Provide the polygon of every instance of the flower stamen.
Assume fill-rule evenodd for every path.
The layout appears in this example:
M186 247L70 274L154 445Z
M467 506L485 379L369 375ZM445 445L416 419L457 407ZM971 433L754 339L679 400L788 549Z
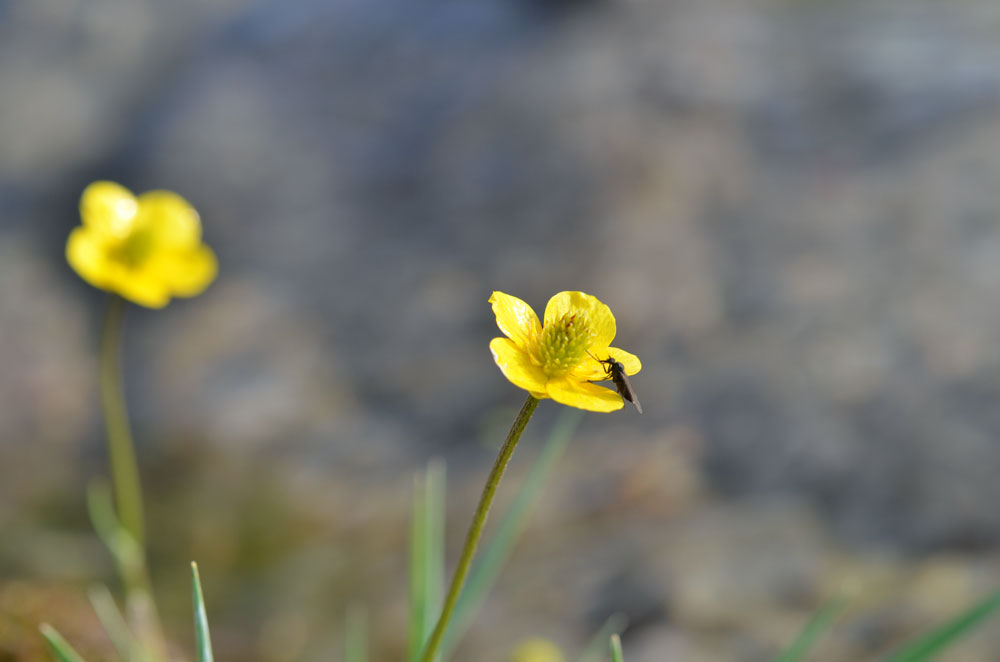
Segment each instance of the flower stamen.
M548 377L555 377L565 375L583 359L593 335L585 317L576 313L567 313L553 323L545 325L541 333L538 344L538 362Z

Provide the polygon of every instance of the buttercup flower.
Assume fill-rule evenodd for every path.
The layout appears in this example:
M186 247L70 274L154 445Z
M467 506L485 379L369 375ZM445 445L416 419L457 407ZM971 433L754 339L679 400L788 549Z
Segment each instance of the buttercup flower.
M188 297L201 293L216 277L218 261L211 249L202 243L200 219L196 211L185 199L173 192L162 190L151 191L136 197L127 189L113 182L99 181L88 186L83 192L80 203L82 225L72 231L67 241L66 256L71 267L88 283L150 308L164 307L173 296Z
M511 662L564 662L565 658L559 648L549 640L541 638L531 638L522 641L513 651L511 657Z
M623 364L627 376L640 372L641 363L635 355L609 345L616 335L616 321L609 308L595 297L581 292L559 292L549 300L544 313L544 325L540 324L535 313L524 301L501 292L493 292L490 301L500 329L507 337L492 339L490 348L495 361L507 379L517 386L529 391L535 398L551 398L562 404L592 411L608 412L623 408L624 401L618 392L590 383L607 379L607 371L600 361L611 358Z

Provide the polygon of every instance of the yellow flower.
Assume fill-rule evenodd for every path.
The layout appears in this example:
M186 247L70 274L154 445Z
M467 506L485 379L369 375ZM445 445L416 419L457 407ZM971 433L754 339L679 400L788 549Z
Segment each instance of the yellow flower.
M85 280L96 287L116 293L136 303L152 308L164 307L173 296L188 297L201 293L216 277L218 261L211 249L202 243L200 218L194 208L181 196L166 190L150 191L137 197L125 188L113 182L100 181L91 184L83 192L80 203L82 225L72 231L67 241L66 258L73 269Z
M564 662L565 659L559 648L551 642L542 638L530 638L521 642L514 650L511 656L511 662Z
M544 325L540 325L538 317L524 301L501 292L494 292L490 298L499 328L508 337L492 339L490 347L495 361L509 381L538 398L551 398L562 404L592 411L608 412L622 408L624 401L618 392L590 383L607 379L605 367L598 361L612 357L623 364L629 376L641 371L641 363L635 355L609 345L616 335L616 321L609 308L595 297L581 292L559 292L549 300L544 313Z

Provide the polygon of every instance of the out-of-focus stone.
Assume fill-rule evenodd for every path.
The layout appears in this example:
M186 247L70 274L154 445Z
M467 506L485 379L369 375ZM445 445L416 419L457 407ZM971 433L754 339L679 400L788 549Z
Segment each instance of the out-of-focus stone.
M450 459L449 550L452 559L493 452L475 445L479 422L519 397L495 369L485 344L497 332L485 300L494 288L520 295L538 308L558 289L591 290L617 311L619 344L644 359L636 384L647 413L591 416L558 470L472 640L482 662L501 660L515 638L547 621L559 641L584 641L611 610L625 610L634 620L625 642L638 659L765 659L792 622L853 583L861 608L825 641L831 660L854 660L876 655L963 604L964 572L989 585L999 530L1000 376L1000 246L997 7L989 2L776 3L717 0L598 2L176 2L40 0L4 4L0 32L0 196L3 208L0 254L0 518L41 541L49 528L86 528L79 500L86 478L106 471L92 372L99 300L61 262L82 186L97 178L116 178L136 190L171 187L192 200L221 259L220 280L203 296L155 313L130 310L126 339L126 384L147 482L166 612L187 626L186 561L198 550L216 573L219 649L245 660L307 637L318 658L340 649L328 622L359 594L399 626L409 474L435 452ZM3 557L15 572L41 572L50 560L23 547ZM400 628L385 629L372 659L399 659L406 645ZM527 437L500 495L501 511L530 457ZM1000 646L986 631L962 644L986 659ZM527 434L542 434L546 402ZM261 595L289 620L262 613ZM952 553L921 566L921 554ZM259 642L244 636L267 622ZM94 561L62 568L69 577Z

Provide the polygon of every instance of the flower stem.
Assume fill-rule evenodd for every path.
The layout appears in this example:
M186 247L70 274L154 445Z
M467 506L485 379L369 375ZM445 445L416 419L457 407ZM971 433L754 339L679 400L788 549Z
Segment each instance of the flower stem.
M453 613L462 589L480 538L497 488L509 461L522 433L538 404L539 400L529 395L517 416L497 457L485 485L471 524L443 606L441 615L423 651L422 662L434 662L442 638Z
M124 397L120 360L122 323L126 301L117 295L112 295L106 314L101 340L99 356L100 390L107 438L117 522L135 545L136 552L130 557L122 555L122 549L113 549L126 590L126 612L140 648L139 658L145 662L166 662L169 658L156 607L146 564L142 493L137 461Z
M123 391L120 362L122 321L125 303L121 297L112 294L107 311L102 334L99 359L100 389L117 514L119 520L124 528L134 539L141 549L145 549L142 495L139 474Z

